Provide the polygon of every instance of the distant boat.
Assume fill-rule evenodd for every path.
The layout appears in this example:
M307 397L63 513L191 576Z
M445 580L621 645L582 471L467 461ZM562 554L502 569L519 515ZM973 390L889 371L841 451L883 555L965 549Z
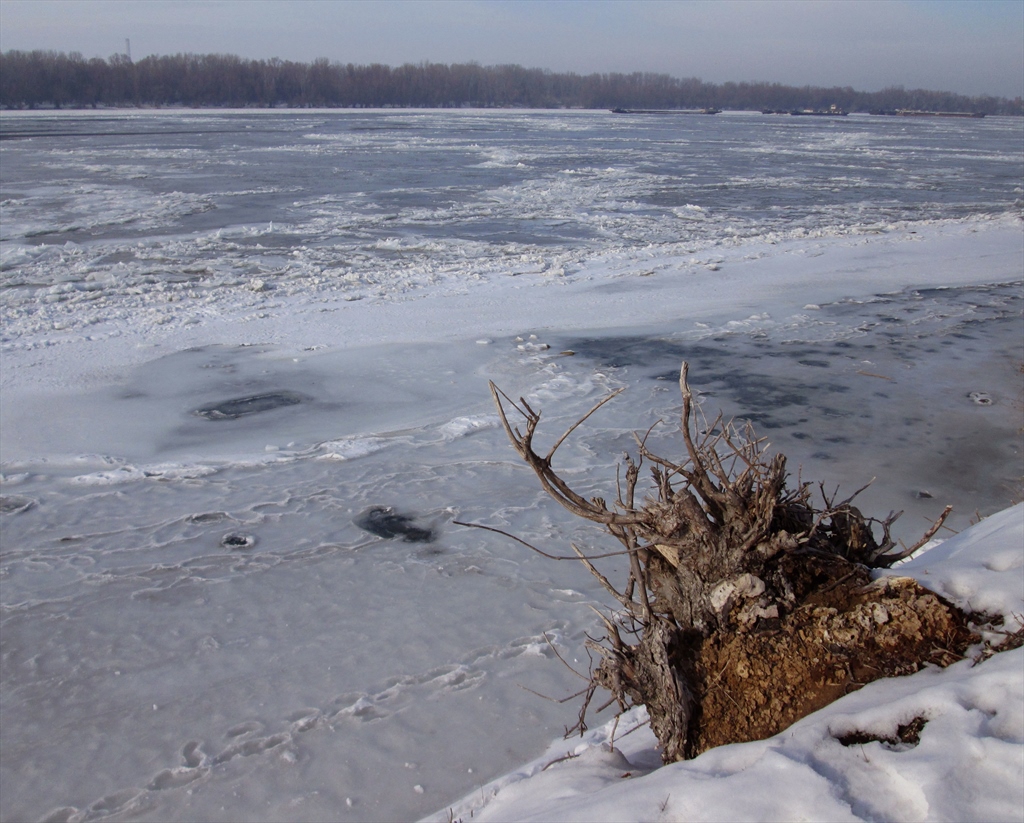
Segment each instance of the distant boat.
M922 117L946 117L969 118L984 118L986 115L982 112L952 112L932 111L910 110L898 110L893 113L897 116Z
M694 114L713 115L721 113L722 110L714 107L708 107L701 109L634 109L616 108L610 109L611 113L622 114Z
M814 116L847 116L848 112L839 108L834 104L828 109L824 110L816 109L763 109L761 113L768 115Z
M847 112L839 108L833 104L828 110L817 110L807 109L793 110L788 113L794 116L847 116Z

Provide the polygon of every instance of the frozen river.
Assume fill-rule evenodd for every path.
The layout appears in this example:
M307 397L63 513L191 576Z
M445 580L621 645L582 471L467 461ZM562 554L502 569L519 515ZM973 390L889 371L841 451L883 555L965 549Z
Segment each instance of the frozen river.
M551 438L613 388L628 389L559 451L560 468L587 493L613 496L615 467L633 432L664 418L664 445L679 409L674 375L685 358L707 409L750 419L789 459L793 474L851 492L876 476L860 507L879 516L904 508L898 535L913 539L951 502L954 528L1005 506L1021 492L1022 134L1019 120L632 116L595 112L121 112L0 114L2 342L0 572L0 818L7 820L397 820L425 815L542 751L576 716L575 704L552 702L577 688L547 644L586 666L583 642L605 597L584 568L546 560L496 534L453 526L453 518L490 524L561 554L571 541L597 549L602 538L547 501L496 425L487 380L543 409ZM390 506L426 541L381 537L365 529L367 511Z

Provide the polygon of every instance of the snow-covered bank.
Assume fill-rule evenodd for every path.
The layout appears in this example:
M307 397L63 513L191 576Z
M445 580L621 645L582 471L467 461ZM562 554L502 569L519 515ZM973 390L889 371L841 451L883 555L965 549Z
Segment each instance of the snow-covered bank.
M944 669L928 668L912 676L877 681L807 717L769 740L719 747L691 761L660 767L653 734L642 724L645 714L640 708L579 738L555 741L542 757L488 784L430 818L434 821L670 821L1019 821L1024 813L1024 648L1016 648L979 663L967 658ZM886 574L910 575L966 608L1002 615L1008 631L1024 624L1024 503L989 518ZM923 721L918 740L900 741L898 730Z

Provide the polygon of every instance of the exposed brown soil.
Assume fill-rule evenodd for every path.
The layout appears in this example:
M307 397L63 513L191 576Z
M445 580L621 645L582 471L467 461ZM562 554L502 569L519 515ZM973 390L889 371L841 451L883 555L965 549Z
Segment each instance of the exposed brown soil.
M943 666L960 659L967 646L979 639L969 630L967 618L961 611L909 578L887 577L871 583L868 569L852 566L848 576L809 594L803 604L777 621L768 621L749 632L711 634L703 643L696 657L697 715L691 720L691 757L715 746L770 737L808 714L878 678L912 674L928 663Z

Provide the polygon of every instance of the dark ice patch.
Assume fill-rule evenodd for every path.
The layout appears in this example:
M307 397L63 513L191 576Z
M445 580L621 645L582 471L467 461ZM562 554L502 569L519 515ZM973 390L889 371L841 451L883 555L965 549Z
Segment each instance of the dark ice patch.
M389 539L399 537L406 542L431 542L434 538L433 531L415 525L411 517L396 512L394 508L389 506L376 506L368 509L353 520L354 524L360 528L377 536Z
M245 550L251 548L255 545L255 536L238 533L230 533L223 536L221 540L221 545L226 548L233 551L238 550Z
M280 408L299 404L309 400L306 396L295 392L283 391L276 391L226 400L198 408L192 413L209 420L231 420Z
M607 367L658 366L665 362L677 363L686 360L692 363L703 363L704 359L719 359L724 352L719 348L697 343L689 343L642 336L622 336L614 337L574 338L564 348L572 350L582 357L597 360ZM678 379L678 367L673 379Z
M36 501L29 498L18 496L0 496L0 514L18 514L26 511L34 506Z

